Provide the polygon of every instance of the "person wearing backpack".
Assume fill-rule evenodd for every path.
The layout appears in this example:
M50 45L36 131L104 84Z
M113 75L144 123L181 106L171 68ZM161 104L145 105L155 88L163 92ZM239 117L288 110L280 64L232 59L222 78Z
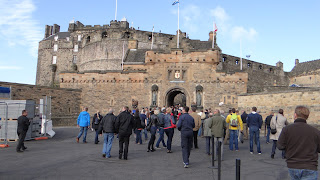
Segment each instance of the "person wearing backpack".
M260 139L259 139L261 127L263 123L261 115L260 116L257 112L257 108L256 107L252 107L252 113L250 113L247 117L247 125L249 130L250 138L250 154L253 154L253 141L255 136L255 140L257 143L257 150L258 154L261 154L260 141Z
M96 132L95 137L95 144L98 144L99 140L98 138L99 132L98 134L99 125L103 117L98 110L97 113L94 114L92 122L92 127L95 131Z
M164 108L162 108L160 113L158 114L159 126L159 130L158 128L159 134L160 135L158 140L156 144L156 148L159 149L160 142L162 142L164 148L166 148L167 147L164 141L164 125L165 125L164 121L166 109Z
M227 116L226 123L230 124L229 125L229 135L230 133L229 148L232 152L233 150L233 144L235 144L235 150L237 151L239 150L238 145L238 140L239 128L242 133L243 129L243 123L241 119L240 115L237 115L236 112L235 108L232 108L231 112L232 113Z

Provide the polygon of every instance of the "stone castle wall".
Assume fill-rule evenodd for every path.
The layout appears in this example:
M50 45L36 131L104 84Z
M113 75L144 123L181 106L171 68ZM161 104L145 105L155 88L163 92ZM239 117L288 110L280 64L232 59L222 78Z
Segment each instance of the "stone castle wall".
M267 93L251 94L242 95L238 96L238 105L240 110L246 110L247 112L251 112L251 108L255 105L262 116L264 120L271 111L278 112L279 108L284 110L284 115L288 120L291 124L294 120L293 117L295 108L299 105L303 105L308 107L310 111L310 115L308 121L309 124L313 124L318 125L320 124L320 89L312 89L310 90L306 89L301 90L297 90L293 92L292 91Z
M316 70L318 71L313 71L307 72L303 74L296 76L290 77L290 84L296 84L302 87L320 87L320 70Z
M52 88L40 86L21 84L2 82L0 82L0 86L5 87L11 87L11 92L12 100L34 100L38 104L40 103L40 99L45 99L46 96L51 96L51 118L53 122L53 126L63 126L76 125L76 121L79 114L81 110L80 104L81 100L81 90L68 89L56 88Z

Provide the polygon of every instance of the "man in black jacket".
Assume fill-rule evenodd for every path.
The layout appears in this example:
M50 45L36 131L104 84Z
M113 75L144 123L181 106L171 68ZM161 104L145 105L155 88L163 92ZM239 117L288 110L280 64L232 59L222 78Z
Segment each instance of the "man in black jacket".
M297 106L295 110L294 117L294 123L287 126L282 129L280 136L277 143L278 150L285 150L286 154L286 159L287 165L291 179L317 179L318 175L318 153L320 153L320 131L312 126L308 125L306 120L308 119L310 113L309 109L303 106Z
M274 114L273 112L270 112L270 115L266 117L265 122L265 128L267 131L266 139L266 143L269 144L270 142L270 133L271 129L270 124L272 118Z
M111 157L110 152L111 150L114 137L115 134L116 136L115 129L115 125L116 117L113 113L113 109L109 109L109 111L107 115L102 119L99 125L99 127L98 132L101 136L103 132L104 138L104 142L103 146L102 155L103 157L110 158Z
M30 123L29 119L27 118L28 112L25 110L23 110L22 113L23 114L19 117L17 121L18 121L17 133L19 137L19 141L17 147L16 146L16 151L20 153L21 152L22 152L28 148L24 146L24 142ZM21 150L22 148L22 151Z
M119 135L119 159L122 159L122 154L124 153L124 159L127 160L128 154L128 149L130 136L132 133L132 129L135 129L135 125L133 116L129 114L129 109L126 105L125 107L123 107L122 111L118 116L116 119L115 127L116 131ZM125 144L125 147L123 152L123 150L123 144Z

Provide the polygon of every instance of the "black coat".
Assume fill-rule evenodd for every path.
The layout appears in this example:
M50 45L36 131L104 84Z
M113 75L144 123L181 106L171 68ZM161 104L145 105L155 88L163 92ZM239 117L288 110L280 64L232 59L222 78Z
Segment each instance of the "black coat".
M135 124L133 116L127 111L123 111L117 116L115 126L116 133L117 133L121 136L130 136L132 133L132 129L134 129L136 128L136 124Z
M139 129L143 129L146 127L142 126L142 121L141 121L139 113L134 115L134 120L136 124L136 128Z
M103 117L101 114L97 114L99 115L96 114L98 113L94 114L92 121L92 128L96 130L98 130L99 126L100 123ZM95 120L98 116L98 124L95 124Z
M150 126L149 124L150 128L152 126L158 127L159 125L158 120L158 116L154 114L152 114L150 118L150 124L149 122Z
M116 116L112 113L108 113L101 121L99 125L99 134L104 133L113 133L117 132L115 130L115 126Z
M29 127L30 123L29 119L25 116L20 116L17 121L18 121L18 125L17 130L18 133L25 132L27 132Z

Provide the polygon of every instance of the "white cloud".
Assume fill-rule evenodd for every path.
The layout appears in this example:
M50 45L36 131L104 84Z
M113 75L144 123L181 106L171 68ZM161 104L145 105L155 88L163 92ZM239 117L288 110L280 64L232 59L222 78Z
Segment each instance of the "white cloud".
M225 22L229 20L230 19L229 15L225 12L224 8L223 8L219 6L214 9L210 10L210 15L214 17L215 17L216 20L221 22Z
M187 29L185 30L188 30L188 32L193 33L197 32L199 30L199 26L198 25L199 21L202 17L201 18L202 13L200 8L198 6L192 5L187 5L186 7L181 10L180 18L181 17L183 21L183 27Z
M22 67L14 66L1 66L0 64L0 70L18 70L22 69Z
M37 21L33 19L32 14L36 9L36 8L32 0L0 0L0 38L1 38L8 42L8 46L14 46L18 45L27 46L32 56L37 57L38 43L42 38L43 34L42 35L42 30Z
M244 40L244 39L249 41L253 41L253 42L255 41L258 34L256 30L253 28L245 29L244 27L240 26L236 26L231 29L231 36L233 41L239 41L240 39Z

